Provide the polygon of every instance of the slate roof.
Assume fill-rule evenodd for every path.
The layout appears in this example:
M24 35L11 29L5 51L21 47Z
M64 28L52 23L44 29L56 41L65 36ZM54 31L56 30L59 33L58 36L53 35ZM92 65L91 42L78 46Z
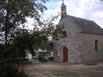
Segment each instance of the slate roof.
M71 17L76 26L79 26L81 30L82 33L94 34L99 35L103 35L103 29L99 26L93 21L80 18L71 16L68 17Z

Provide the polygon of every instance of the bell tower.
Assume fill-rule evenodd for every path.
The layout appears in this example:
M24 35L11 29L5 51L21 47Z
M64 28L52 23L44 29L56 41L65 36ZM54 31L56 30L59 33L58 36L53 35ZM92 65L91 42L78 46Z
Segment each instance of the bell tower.
M64 0L62 0L61 11L61 18L67 15L66 9L66 5L64 4Z

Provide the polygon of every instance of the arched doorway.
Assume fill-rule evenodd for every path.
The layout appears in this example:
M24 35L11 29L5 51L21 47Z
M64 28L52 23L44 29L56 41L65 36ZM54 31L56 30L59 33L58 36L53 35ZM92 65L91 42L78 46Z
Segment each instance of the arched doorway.
M63 63L67 63L68 61L68 50L65 46L63 49Z

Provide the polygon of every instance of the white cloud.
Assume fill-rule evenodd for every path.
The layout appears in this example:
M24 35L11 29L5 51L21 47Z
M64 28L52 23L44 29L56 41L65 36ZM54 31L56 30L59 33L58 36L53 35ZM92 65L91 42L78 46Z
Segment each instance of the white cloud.
M103 23L102 25L103 17L103 3L99 3L100 0L65 0L65 3L67 7L67 13L70 15L78 17L84 18L95 21L98 25L99 24L103 29ZM53 6L51 2L52 7L53 7L55 8L50 9L50 8L47 10L45 15L43 16L48 17L51 15L56 15L59 11L60 13L61 0L57 0L59 1L56 3L55 2L56 7L55 5L54 7L54 3Z
M26 18L27 20L27 22L25 24L25 28L28 29L33 30L33 26L34 20L33 18L28 18L30 17Z
M67 11L68 15L70 15L83 18L88 19L94 21L98 24L103 28L103 22L102 24L103 20L103 2L98 2L101 0L65 0L65 3L67 7ZM47 12L46 10L45 13L44 15L43 13L43 18L46 19L49 17L57 15L59 13L60 15L60 9L62 1L60 0L54 0L56 1L50 0L51 1L46 4L48 8ZM32 24L31 25L32 21L33 20L28 20L28 25L30 23L31 26ZM57 23L60 21L58 20L55 22ZM60 20L60 17L59 18Z
M103 28L103 23L102 25L103 17L103 7L102 3L99 3L99 0L78 0L78 4L75 4L75 8L76 7L72 13L71 11L71 15L84 18L94 21L98 24Z

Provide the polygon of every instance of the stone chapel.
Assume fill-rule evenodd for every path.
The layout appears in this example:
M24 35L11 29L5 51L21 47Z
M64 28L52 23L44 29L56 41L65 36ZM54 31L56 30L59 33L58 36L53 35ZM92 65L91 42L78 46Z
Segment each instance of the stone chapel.
M98 61L103 60L103 29L100 27L93 21L85 19L72 16L68 15L67 16L66 7L63 0L61 7L61 18L58 24L57 28L62 29L60 30L64 33L60 34L57 34L57 39L54 39L53 42L54 46L53 50L54 54L54 60L55 62L64 63L68 63L72 64L75 63L73 64L82 63L84 64L89 63L94 63Z

